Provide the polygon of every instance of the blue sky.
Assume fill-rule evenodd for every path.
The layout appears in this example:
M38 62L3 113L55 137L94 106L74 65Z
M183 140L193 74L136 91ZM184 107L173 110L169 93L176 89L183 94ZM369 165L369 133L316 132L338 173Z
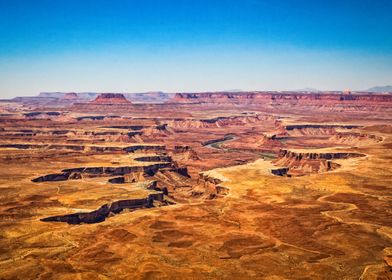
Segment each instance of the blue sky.
M240 89L247 90L285 90L312 87L322 89L364 89L377 85L392 84L392 0L347 0L343 1L327 0L284 0L198 1L130 0L126 1L112 0L77 1L69 0L0 0L0 96L7 97L36 94L41 91L62 91L137 92L159 90L172 92Z

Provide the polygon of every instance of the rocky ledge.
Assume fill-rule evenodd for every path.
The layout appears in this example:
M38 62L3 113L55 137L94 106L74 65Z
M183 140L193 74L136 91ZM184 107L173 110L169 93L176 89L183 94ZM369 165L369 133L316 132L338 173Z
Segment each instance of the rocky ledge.
M104 220L112 214L118 214L126 209L134 211L138 209L149 208L160 206L168 205L170 203L165 200L163 193L156 193L152 194L149 194L146 198L136 199L121 200L108 204L102 205L99 209L89 212L82 212L65 215L57 216L53 216L41 219L41 221L48 222L65 222L69 224L78 224L87 223L87 224L103 222Z
M107 105L116 104L131 104L131 102L125 98L126 97L122 94L114 93L103 93L99 95L94 100L89 103L92 104L103 104Z

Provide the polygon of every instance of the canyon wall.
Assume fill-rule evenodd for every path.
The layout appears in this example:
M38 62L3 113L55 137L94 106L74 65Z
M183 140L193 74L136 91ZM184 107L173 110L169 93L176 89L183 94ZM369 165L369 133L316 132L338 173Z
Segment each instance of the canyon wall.
M287 92L283 93L275 92L241 92L237 93L219 92L215 92L211 93L207 92L208 93L177 93L172 100L173 102L188 103L248 103L253 102L260 103L289 101L293 102L304 101L314 101L321 102L319 101L334 102L345 102L343 101L352 102L392 102L392 95L388 94L360 94L326 93L309 93Z

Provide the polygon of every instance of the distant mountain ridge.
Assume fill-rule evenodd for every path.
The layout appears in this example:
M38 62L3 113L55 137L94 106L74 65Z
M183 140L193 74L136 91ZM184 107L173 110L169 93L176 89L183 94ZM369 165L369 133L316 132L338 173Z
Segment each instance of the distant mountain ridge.
M174 94L167 93L159 91L150 91L152 92L132 93L120 93L127 99L133 102L140 103L161 103L165 102L171 98ZM93 92L78 92L74 93L58 92L42 92L37 96L40 98L52 98L63 99L71 94L75 95L79 99L89 101L93 100L101 93Z
M392 92L392 86L390 85L386 85L388 86L376 86L368 89L365 91L372 92L379 92L377 93L386 92Z
M299 89L296 91L303 92L320 92L320 90L313 88L307 87L305 88Z

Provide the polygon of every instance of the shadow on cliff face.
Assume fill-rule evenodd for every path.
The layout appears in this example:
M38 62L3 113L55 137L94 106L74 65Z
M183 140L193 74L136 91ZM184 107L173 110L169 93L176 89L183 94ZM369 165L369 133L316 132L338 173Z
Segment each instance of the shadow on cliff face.
M31 180L35 182L60 181L75 179L81 179L84 177L109 177L108 182L113 184L140 183L138 185L152 192L147 197L134 199L121 200L102 205L99 209L89 212L82 212L65 215L54 216L41 219L41 221L48 222L65 222L71 224L94 223L102 222L108 217L126 210L134 211L138 209L149 208L164 206L180 202L186 202L193 199L213 199L227 194L229 190L217 185L221 182L216 179L201 176L197 179L192 179L189 175L186 167L179 167L177 163L173 161L170 156L162 155L136 157L137 161L149 162L159 162L143 166L98 167L85 167L65 169L61 173L42 176Z
M281 150L279 154L277 159L272 162L278 166L283 166L280 168L270 170L272 174L279 176L286 176L288 177L305 175L313 173L326 172L334 170L340 167L340 165L332 160L339 159L344 159L364 157L366 156L365 154L348 152L327 152L323 153L315 152L295 152L287 150Z
M107 218L113 215L120 213L125 210L129 210L134 211L139 209L148 208L158 207L168 205L170 204L165 198L163 193L149 194L146 198L138 199L121 200L114 202L110 204L104 204L98 209L91 212L83 212L66 215L56 216L49 217L41 219L41 221L48 222L65 222L69 224L80 224L84 223L89 224L103 222Z
M33 182L61 181L72 179L80 179L84 176L89 177L112 176L124 175L137 172L146 174L147 175L153 175L162 169L166 169L183 174L187 175L187 170L183 168L177 167L175 163L169 162L164 162L143 166L131 166L109 167L85 167L65 169L60 173L46 175L42 176L32 179Z

